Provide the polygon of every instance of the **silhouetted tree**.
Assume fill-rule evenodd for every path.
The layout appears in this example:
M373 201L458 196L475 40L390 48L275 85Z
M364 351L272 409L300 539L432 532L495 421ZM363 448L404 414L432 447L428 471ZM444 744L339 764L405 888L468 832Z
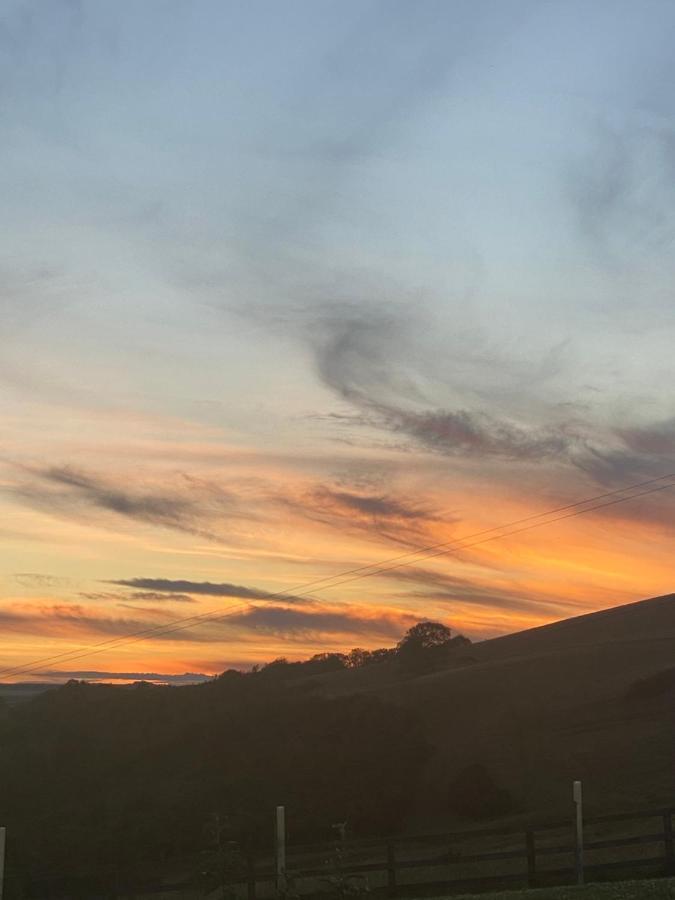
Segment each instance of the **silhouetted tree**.
M361 648L353 648L347 656L347 664L349 668L360 668L368 664L372 655L372 652Z
M377 664L391 659L395 656L397 652L395 648L382 648L372 651L367 664Z
M333 652L316 654L308 660L300 664L301 674L305 675L316 674L321 674L340 670L346 668L347 664L347 655Z
M441 623L432 621L423 621L418 623L409 629L398 645L399 650L406 645L415 645L425 649L441 645L449 640L452 635L451 629L447 626Z
M442 623L430 621L423 621L410 628L406 633L397 646L397 658L402 669L409 674L422 674L434 670L438 664L439 658L438 648L442 647L450 641L452 636L451 629Z
M452 662L453 658L460 662L456 651L472 643L469 639L461 635L452 636L450 628L440 622L424 621L413 626L400 641L395 651L396 657L400 667L405 674L418 675L432 672Z

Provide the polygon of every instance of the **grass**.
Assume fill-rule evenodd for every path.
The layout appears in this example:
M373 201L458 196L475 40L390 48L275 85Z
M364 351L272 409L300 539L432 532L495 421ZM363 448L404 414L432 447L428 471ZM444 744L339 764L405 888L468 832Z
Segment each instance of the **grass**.
M675 900L675 879L652 880L619 882L589 885L582 887L559 887L519 891L513 891L455 897L446 900Z

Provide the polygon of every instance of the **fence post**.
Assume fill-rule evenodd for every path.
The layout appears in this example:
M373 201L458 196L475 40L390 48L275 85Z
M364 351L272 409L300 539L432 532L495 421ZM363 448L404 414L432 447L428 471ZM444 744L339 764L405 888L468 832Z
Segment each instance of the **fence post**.
M286 884L286 839L285 806L276 806L276 883L277 893L280 894L284 892Z
M247 900L256 900L256 859L253 852L249 851L247 858Z
M5 856L6 844L6 827L0 827L0 900L2 900L4 884Z
M575 835L575 864L577 884L582 885L584 882L584 862L583 839L583 814L582 785L581 781L574 781L573 786L573 798L576 806Z
M669 875L675 873L675 849L673 831L672 814L672 810L666 810L663 814L664 838L665 859L666 871Z
M535 886L536 876L536 860L535 837L534 833L531 829L526 832L527 871L527 884L529 888Z
M391 897L395 896L397 887L396 880L396 871L395 846L393 841L389 841L386 846L387 858L387 881L388 895Z

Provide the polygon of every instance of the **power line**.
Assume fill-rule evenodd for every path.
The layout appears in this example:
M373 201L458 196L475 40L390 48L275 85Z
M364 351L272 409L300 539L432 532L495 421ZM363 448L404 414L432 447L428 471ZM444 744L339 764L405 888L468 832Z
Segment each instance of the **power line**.
M618 498L609 502L588 506L596 500L629 492L643 486L675 477L675 473L631 485L625 488L601 494L538 514L530 516L467 536L459 541L442 542L368 566L360 567L300 585L294 590L295 596L310 596L308 590L301 593L297 590L321 584L327 589L397 569L409 564L399 561L423 554L422 559L432 558L476 546L496 539L531 530L538 527L648 494L667 489L673 485L665 485ZM34 661L23 666L0 670L0 676L10 677L16 674L26 674L49 662L58 661L71 661L151 637L174 633L208 621L227 618L252 606L244 604L224 612L216 610L178 619L134 633ZM566 514L531 524L523 528L513 529L516 525L536 519L548 517L565 510L572 510ZM267 599L288 595L288 589L282 592L269 592ZM470 538L489 535L471 543ZM353 573L363 573L350 578ZM585 505L587 509L575 509ZM493 534L503 530L504 534Z
M180 623L186 628L198 623L203 617L219 613L224 617L252 608L250 604L241 604L231 608L224 613L219 610L200 614L190 617L181 617L175 620L125 635L77 648L54 655L37 659L21 666L0 670L0 676L10 677L16 674L24 674L42 668L45 664L57 662L69 662L87 656L113 649L121 644L133 643L144 640L148 637L159 636L165 633L171 633L171 626Z
M406 559L457 543L491 534L495 532L549 516L606 498L624 494L629 491L669 479L675 479L675 472L636 483L623 488L601 493L586 499L553 508L542 513L532 514L499 526L494 527L469 534L459 539L455 538L413 550L395 557L391 557L379 562L362 566L320 579L288 588L286 592L295 594L300 590L322 584L327 581L378 568L383 565Z
M588 498L468 535L463 538L434 544L373 564L356 568L301 584L296 587L261 595L266 599L288 596L291 591L295 597L310 597L308 588L322 585L321 589L329 589L404 567L412 562L412 558L429 559L471 548L495 540L522 533L560 521L668 489L675 485L658 483L675 477L675 472ZM33 661L22 666L0 670L0 676L5 677L29 673L49 662L60 661L72 661L124 645L181 631L207 621L218 621L254 607L250 604L243 604L225 611L217 610L178 619L134 633ZM637 488L657 484L647 490L635 492ZM596 503L599 499L607 502Z
M569 518L579 516L591 511L611 506L647 495L669 489L675 485L668 484L623 497L570 512L516 529L487 537L471 542L429 553L421 558L425 560L471 548L491 541L525 532ZM383 567L363 575L330 584L326 588L336 587L363 578L388 572L411 564L407 562L401 562L394 565Z

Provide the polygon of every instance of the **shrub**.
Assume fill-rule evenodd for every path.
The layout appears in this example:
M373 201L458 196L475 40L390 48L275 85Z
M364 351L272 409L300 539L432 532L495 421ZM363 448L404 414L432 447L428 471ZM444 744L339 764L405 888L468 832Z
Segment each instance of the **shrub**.
M498 786L484 765L476 763L461 770L451 782L448 792L448 803L451 811L465 818L478 819L491 818L506 814L512 811L514 807L513 799L507 790Z

